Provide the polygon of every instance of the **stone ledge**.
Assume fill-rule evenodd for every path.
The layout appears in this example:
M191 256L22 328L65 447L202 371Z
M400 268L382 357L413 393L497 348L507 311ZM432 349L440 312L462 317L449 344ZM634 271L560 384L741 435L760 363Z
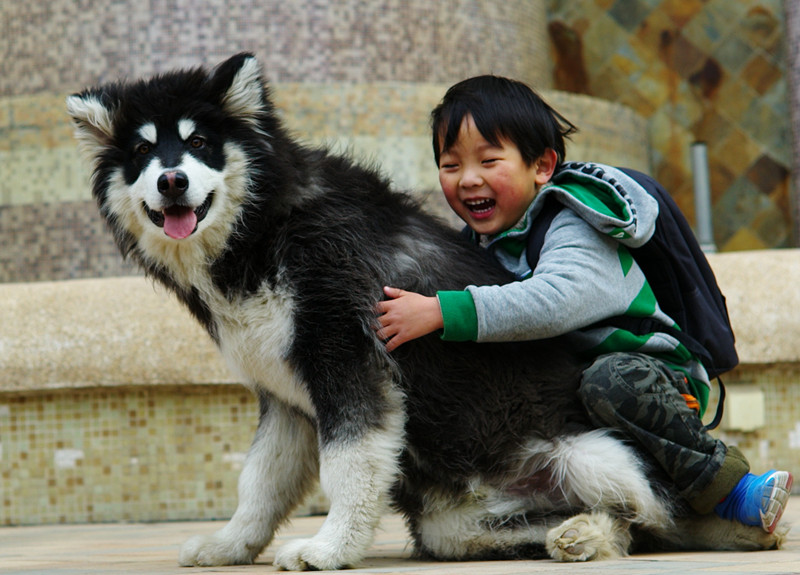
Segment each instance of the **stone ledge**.
M0 285L0 393L92 387L235 383L210 339L184 308L164 289L141 277L116 278ZM800 284L800 249L715 254L708 257L726 296L742 364L794 363L800 361L800 349L793 343L800 340L800 292L794 287Z
M800 348L796 344L800 339L800 292L797 288L800 283L800 249L764 250L720 253L710 255L709 260L726 299L736 339L741 365L792 363L800 362Z
M164 289L141 277L114 278L0 285L0 392L85 387L168 384L234 383L211 339L185 309Z

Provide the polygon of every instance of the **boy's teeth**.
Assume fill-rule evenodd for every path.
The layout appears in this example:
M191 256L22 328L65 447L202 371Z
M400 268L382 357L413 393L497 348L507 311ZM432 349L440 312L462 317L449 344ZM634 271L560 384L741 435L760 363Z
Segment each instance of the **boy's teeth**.
M492 208L494 204L494 200L488 199L479 200L467 201L465 203L470 210L474 212L480 212L487 211Z

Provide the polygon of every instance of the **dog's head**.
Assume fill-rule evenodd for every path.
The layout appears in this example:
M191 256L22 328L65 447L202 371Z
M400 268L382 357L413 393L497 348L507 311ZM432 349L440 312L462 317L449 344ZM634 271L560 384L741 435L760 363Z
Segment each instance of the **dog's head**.
M72 118L81 150L93 169L93 192L123 251L128 252L136 242L165 245L176 242L193 243L201 236L216 235L217 248L223 244L248 193L248 158L254 149L269 149L269 125L276 120L258 64L252 55L240 53L211 70L197 69L173 72L137 82L115 83L89 89L67 98L67 109Z

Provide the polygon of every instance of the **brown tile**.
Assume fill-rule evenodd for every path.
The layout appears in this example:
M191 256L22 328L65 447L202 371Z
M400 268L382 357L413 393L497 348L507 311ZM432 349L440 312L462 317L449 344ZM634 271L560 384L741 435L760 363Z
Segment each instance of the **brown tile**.
M776 161L768 155L762 155L754 162L746 172L746 176L756 187L761 192L768 195L773 193L776 188L785 181L789 174L789 170L784 166Z
M578 31L561 22L556 21L549 24L548 31L552 43L554 58L554 85L555 89L576 93L590 94L591 92L583 55L584 51L582 39Z
M696 141L715 142L722 140L729 134L732 127L731 121L727 118L719 114L717 110L709 106L691 128Z
M760 146L755 142L744 132L740 129L736 128L723 140L717 143L709 143L710 147L709 156L714 158L714 161L737 177L758 158L761 153Z
M758 54L749 60L742 70L740 75L743 80L757 92L762 95L766 92L782 77L783 73L781 69L761 54Z
M725 72L719 64L714 58L706 58L700 67L688 77L689 83L693 86L698 89L703 99L708 100L714 98L722 83L725 77Z
M705 4L702 0L666 0L660 3L659 9L664 11L675 24L677 28L682 28L702 10Z
M664 35L665 39L661 46L662 52L662 57L668 65L684 78L689 78L707 65L708 59L705 53L694 45L695 44L685 37L682 33L678 32L677 34Z

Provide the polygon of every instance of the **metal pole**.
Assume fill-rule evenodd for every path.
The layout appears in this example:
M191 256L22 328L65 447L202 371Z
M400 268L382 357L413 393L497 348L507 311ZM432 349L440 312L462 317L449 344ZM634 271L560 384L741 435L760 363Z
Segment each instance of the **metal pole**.
M711 208L711 193L706 144L702 142L694 142L691 146L695 207L695 232L702 250L707 253L713 253L717 251L714 241Z

